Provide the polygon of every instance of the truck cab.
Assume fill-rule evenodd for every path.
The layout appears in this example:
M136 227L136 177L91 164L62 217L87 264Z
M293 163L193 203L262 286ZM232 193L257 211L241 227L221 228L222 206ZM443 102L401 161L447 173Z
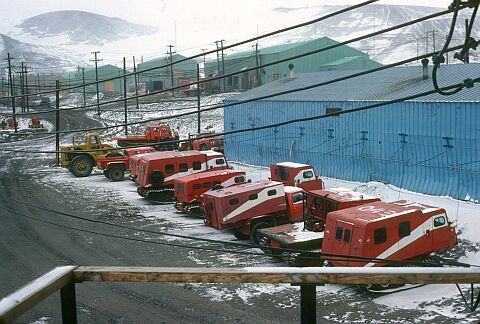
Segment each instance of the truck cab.
M310 165L292 162L279 162L281 163L270 164L270 179L273 181L278 181L282 183L287 186L292 186L299 187L305 190L322 189L323 187L323 182L315 173L314 168Z
M342 257L334 258L330 261L334 266L380 266L385 264L349 258L349 256L395 260L405 260L425 256L431 253L444 250L455 245L457 240L455 230L449 221L445 209L402 200L389 203L379 202L358 206L330 213L326 222L322 253L340 255Z

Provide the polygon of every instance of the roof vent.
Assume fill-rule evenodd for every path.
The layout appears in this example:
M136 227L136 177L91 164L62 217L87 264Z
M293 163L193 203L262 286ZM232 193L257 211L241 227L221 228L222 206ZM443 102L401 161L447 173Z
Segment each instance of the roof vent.
M426 58L425 58L421 60L421 62L423 66L423 79L425 80L429 78L428 66L429 60Z
M294 64L290 63L288 66L290 72L289 73L289 78L292 79L294 78Z

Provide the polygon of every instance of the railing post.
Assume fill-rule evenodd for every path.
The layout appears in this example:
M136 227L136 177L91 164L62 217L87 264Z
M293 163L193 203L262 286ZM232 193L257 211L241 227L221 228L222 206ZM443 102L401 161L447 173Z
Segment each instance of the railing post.
M75 291L75 283L70 281L67 285L60 289L61 303L62 319L62 323L67 324L77 324L76 296Z
M301 308L301 324L316 324L316 284L301 284L300 286L301 300L300 304Z

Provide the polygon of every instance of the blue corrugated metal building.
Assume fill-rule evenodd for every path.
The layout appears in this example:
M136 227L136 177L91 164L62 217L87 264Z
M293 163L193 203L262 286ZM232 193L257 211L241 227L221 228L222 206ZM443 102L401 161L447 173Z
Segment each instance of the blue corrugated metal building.
M378 108L315 120L292 123L282 126L250 132L227 135L225 139L225 152L229 159L264 166L280 161L292 161L313 164L322 176L365 182L370 181L380 181L413 191L437 195L449 195L457 198L478 201L480 196L480 93L478 84L470 89L465 89L453 96L443 96L435 94L409 101L386 105ZM343 111L376 103L404 97L433 89L431 77L424 79L421 66L390 69L332 84L252 102L240 104L225 108L224 117L224 131L243 129L272 124L299 118L323 115L329 112ZM232 103L317 84L360 71L329 71L325 72L300 74L292 78L281 79L227 99L225 103ZM442 65L438 75L441 85L445 86L480 76L480 64Z

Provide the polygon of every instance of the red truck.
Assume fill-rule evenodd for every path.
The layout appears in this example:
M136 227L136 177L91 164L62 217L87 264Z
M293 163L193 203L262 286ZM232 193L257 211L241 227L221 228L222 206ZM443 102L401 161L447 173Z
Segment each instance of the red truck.
M330 194L325 190L306 194L304 202L304 220L313 219L312 228L308 228L307 222L289 225L260 229L258 233L261 246L272 248L286 248L309 252L321 252L329 259L328 263L337 266L375 266L384 264L365 261L349 257L356 257L398 260L421 258L433 252L444 250L456 244L456 234L447 217L444 209L402 200L390 203L382 202L377 198L337 189L330 190L335 192ZM302 257L302 253L293 253L264 249L268 253L277 255L281 254L289 262L296 265L314 265L325 264L321 257L314 259Z
M241 184L235 186L209 192L203 195L205 219L205 224L217 229L231 229L236 238L243 239L250 238L253 242L258 243L259 238L257 234L258 229L275 226L281 224L297 222L301 220L303 215L303 196L302 189L296 187L286 186L279 182L265 180L257 182Z
M173 189L174 179L182 177L190 174L202 172L209 170L221 170L230 168L223 154L212 151L183 151L165 151L161 152L156 152L142 155L138 162L138 175L135 180L138 185L137 192L142 196L148 198L151 193L165 193L169 192L173 194Z
M144 145L147 146L153 146L157 151L166 150L174 150L178 149L178 143L171 143L171 141L179 141L179 135L177 131L172 128L168 125L158 125L154 126L146 126L144 135L136 135L124 137L115 137L111 139L117 141L118 146L123 147Z
M197 214L203 217L203 206L201 197L204 193L224 188L230 187L230 186L246 182L246 175L244 171L225 169L227 170L221 170L207 171L184 176L174 180L174 190L176 202L174 207L181 212Z
M179 150L198 150L202 151L209 150L213 150L219 152L224 152L224 136L220 135L206 138L196 139L194 138L202 136L216 134L212 132L207 132L205 133L193 134L189 134L188 141L180 143Z
M142 154L154 152L156 150L152 147L139 147L137 148L123 149L122 153L118 153L108 154L102 158L98 158L96 162L96 167L101 170L106 177L113 181L123 181L125 172L130 170L130 157Z
M303 250L315 249L323 239L323 232L328 213L339 210L356 206L375 202L381 199L348 189L344 188L331 188L329 189L314 190L304 193L303 222L267 228L260 230L260 236L262 236L259 243L260 246L278 248L283 248Z
M315 173L314 168L310 165L292 162L279 162L281 163L271 164L270 167L270 174L271 172L270 180L275 181L281 182L287 186L292 186L299 187L305 190L318 189L323 189L323 182Z

